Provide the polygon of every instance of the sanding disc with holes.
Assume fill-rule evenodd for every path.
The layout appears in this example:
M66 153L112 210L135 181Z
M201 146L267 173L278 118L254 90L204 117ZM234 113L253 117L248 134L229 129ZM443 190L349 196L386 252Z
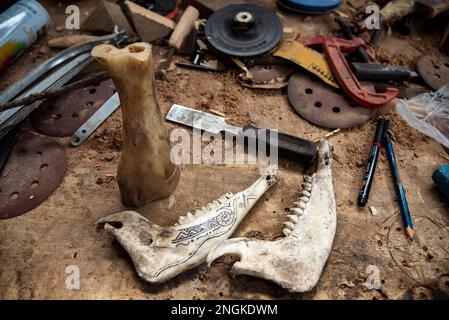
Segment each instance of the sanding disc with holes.
M238 82L244 86L252 88L269 89L279 89L287 86L289 77L294 71L296 67L289 65L283 65L280 64L276 65L257 65L253 67L248 69L250 76L249 78L246 72L239 74L237 78Z
M449 83L449 57L444 55L438 54L433 54L431 55L426 55L420 58L417 63L417 68L419 74L422 78L429 86L435 90L439 89L446 84Z
M250 57L264 54L274 48L280 41L283 35L283 28L281 23L276 14L262 7L252 4L235 4L223 8L217 11L209 17L205 29L206 39L213 48L224 54L236 57Z
M59 137L71 136L80 127L102 106L104 102L114 94L114 86L112 80L106 80L96 85L90 85L84 88L77 89L45 102L33 113L31 118L34 127L42 133L50 136Z
M355 105L347 100L344 95L339 92L335 89L323 83L318 79L309 77L308 75L302 72L297 72L290 78L288 86L288 96L291 104L300 116L312 123L322 127L331 129L340 128L348 128L363 124L369 120L377 111L371 108L365 108Z
M6 219L15 217L25 213L36 207L48 198L57 188L61 182L65 174L67 160L65 150L59 143L50 138L34 135L26 134L20 136L13 150L10 158L4 169L3 173L0 177L0 219Z

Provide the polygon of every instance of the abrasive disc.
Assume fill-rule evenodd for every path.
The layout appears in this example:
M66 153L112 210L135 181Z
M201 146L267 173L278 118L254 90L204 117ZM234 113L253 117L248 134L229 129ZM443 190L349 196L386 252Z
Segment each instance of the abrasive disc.
M252 4L235 4L223 8L217 11L209 17L205 29L206 39L213 48L224 54L236 57L249 57L263 54L274 48L280 41L283 35L283 28L281 23L276 14L262 7Z
M432 54L430 55L426 55L422 57L418 60L417 65L418 73L429 86L435 90L439 89L445 84L449 83L449 57L441 54Z
M239 74L237 78L238 82L244 86L252 88L267 89L279 89L287 86L289 77L294 71L295 67L291 65L283 64L278 64L276 65L258 65L248 69L251 77L248 77L246 72Z
M347 100L341 92L334 88L321 82L319 79L313 78L302 72L297 72L290 78L288 86L288 95L290 103L300 116L312 123L322 127L331 129L340 128L348 128L360 125L366 122L376 113L375 109L360 107Z
M84 88L74 90L55 98L45 102L33 113L31 117L33 125L36 129L42 133L50 136L59 137L71 136L83 124L99 109L106 100L114 94L114 86L112 80L106 80L96 85L92 84Z
M64 176L67 162L65 150L59 143L48 137L26 134L20 136L4 169L3 173L0 177L0 219L6 219L15 217L25 213L36 207L48 198L57 188L61 182Z

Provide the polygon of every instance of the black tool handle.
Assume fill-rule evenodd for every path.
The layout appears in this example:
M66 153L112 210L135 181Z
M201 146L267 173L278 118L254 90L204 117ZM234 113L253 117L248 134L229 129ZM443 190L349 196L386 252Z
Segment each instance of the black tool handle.
M382 82L387 81L401 82L410 80L415 74L409 70L402 68L392 66L383 64L377 64L365 63L353 62L351 64L351 68L358 80L363 81L378 81Z
M340 27L343 34L346 39L351 40L355 38L355 36L352 31L348 23L344 18L338 16L334 19ZM358 59L359 60L363 62L369 62L370 58L366 50L361 47L358 47L355 52L356 55Z
M314 159L317 153L317 146L314 142L297 137L281 132L277 132L277 140L278 154L283 157L305 164L310 164ZM248 130L252 130L255 134L257 141L265 141L267 146L267 151L269 146L274 145L277 143L271 139L274 135L271 133L275 130L257 128L250 125L243 126L243 132L247 135Z
M378 157L382 147L382 143L384 131L388 128L388 121L384 119L379 119L378 123L370 155L367 164L363 180L363 184L358 197L358 205L363 208L367 203L371 188L378 160Z

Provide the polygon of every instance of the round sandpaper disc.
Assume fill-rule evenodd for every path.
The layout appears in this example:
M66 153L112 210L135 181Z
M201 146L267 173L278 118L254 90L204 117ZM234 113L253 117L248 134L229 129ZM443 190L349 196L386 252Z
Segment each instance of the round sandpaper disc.
M71 91L56 98L45 102L32 114L32 122L34 127L43 134L56 137L72 136L103 104L106 100L114 94L114 86L112 80L106 80L96 85L90 85L84 88Z
M244 86L252 88L269 89L279 89L287 86L289 76L295 71L295 67L288 65L280 65L257 65L249 69L250 75L251 73L251 78L248 78L246 72L241 73L237 78L239 82Z
M65 174L67 160L64 148L57 142L50 138L27 134L19 137L18 141L14 148L10 158L0 178L0 219L6 219L15 217L25 213L36 207L48 198L57 188L61 182Z
M435 90L439 89L445 84L449 83L449 57L439 54L434 54L430 55L426 55L422 57L418 60L417 65L418 72L423 79L429 86Z
M299 115L312 123L322 127L331 129L340 128L348 128L360 125L366 122L376 113L375 109L364 108L351 103L341 94L335 89L301 72L297 72L290 78L288 86L288 96L290 102Z

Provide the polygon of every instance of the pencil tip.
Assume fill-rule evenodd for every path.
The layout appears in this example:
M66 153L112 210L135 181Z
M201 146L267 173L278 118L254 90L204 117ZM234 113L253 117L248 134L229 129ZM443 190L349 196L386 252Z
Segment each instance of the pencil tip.
M407 228L406 226L406 232L408 236L412 241L414 237L414 229L408 226Z

